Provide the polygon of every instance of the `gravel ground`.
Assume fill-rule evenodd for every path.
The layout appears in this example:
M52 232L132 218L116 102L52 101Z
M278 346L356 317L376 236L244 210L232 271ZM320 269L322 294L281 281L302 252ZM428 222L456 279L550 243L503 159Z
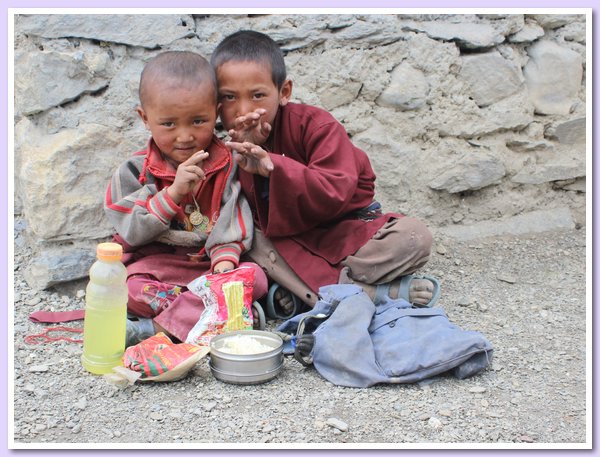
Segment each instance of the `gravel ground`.
M586 234L585 229L515 238L495 238L463 243L439 240L426 272L437 275L442 281L442 296L438 305L444 308L451 321L464 329L481 331L495 347L493 367L466 381L443 375L412 385L381 385L366 389L338 387L324 380L313 368L305 368L293 359L286 359L283 372L274 381L256 386L239 386L219 382L211 375L206 358L197 364L186 379L171 383L138 384L122 389L84 371L80 363L81 345L67 342L27 345L23 336L40 332L45 326L28 321L28 314L41 309L58 311L82 308L84 283L38 293L30 290L21 273L31 254L19 232L15 237L14 394L14 447L43 448L52 442L80 448L93 447L92 443L163 443L175 447L179 443L198 448L234 443L227 448L244 448L246 443L290 449L282 443L297 443L296 448L326 446L370 447L370 443L380 443L387 447L406 447L410 443L476 443L499 448L514 446L544 447L540 443L560 443L567 448L569 443L592 443L587 437L586 388ZM66 325L81 327L81 321Z

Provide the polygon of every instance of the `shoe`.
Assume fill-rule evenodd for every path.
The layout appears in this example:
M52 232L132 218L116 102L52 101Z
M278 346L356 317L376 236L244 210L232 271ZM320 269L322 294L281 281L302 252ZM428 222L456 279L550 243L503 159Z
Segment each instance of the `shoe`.
M315 338L313 333L322 322L330 317L328 315L319 313L321 314L308 314L301 318L298 324L295 337L295 347L293 355L296 360L305 366L310 366L313 362L312 353L315 342Z
M253 329L258 330L264 330L266 326L266 320L264 311L261 305L256 301L252 303L252 307L256 310L257 318L258 319L255 319L253 314Z
M154 326L152 319L142 318L137 319L139 320L133 320L127 319L126 326L126 348L137 344L155 335L155 331Z
M407 275L400 278L398 297L403 299L410 303L414 308L429 308L434 306L437 302L440 296L441 288L438 279L432 276L426 275ZM411 303L409 299L410 285L413 279L426 279L432 282L434 286L433 296L429 302L426 305ZM376 304L382 303L391 298L389 296L389 292L392 282L377 285L376 290L375 297L373 301Z

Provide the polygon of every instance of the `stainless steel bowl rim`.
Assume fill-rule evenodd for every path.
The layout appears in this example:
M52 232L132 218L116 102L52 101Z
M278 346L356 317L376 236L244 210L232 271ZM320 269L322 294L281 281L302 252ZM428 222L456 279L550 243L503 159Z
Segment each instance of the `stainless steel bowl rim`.
M280 352L282 352L280 348L271 351L263 353L253 354L236 354L226 353L218 350L214 351L211 350L211 357L220 358L218 359L239 362L249 362L260 361L272 358Z
M220 374L234 377L239 378L248 378L252 377L253 378L259 376L264 376L275 375L283 368L283 362L275 368L271 370L264 372L249 374L241 374L224 371L220 370L216 368L209 362L209 366L211 370Z
M271 358L281 352L283 347L283 341L280 336L270 332L254 330L240 330L221 334L213 338L210 342L210 350L211 355L224 360L245 362L258 361ZM278 345L269 351L252 354L234 354L227 352L215 347L218 342L237 335L244 335L253 336L274 341Z

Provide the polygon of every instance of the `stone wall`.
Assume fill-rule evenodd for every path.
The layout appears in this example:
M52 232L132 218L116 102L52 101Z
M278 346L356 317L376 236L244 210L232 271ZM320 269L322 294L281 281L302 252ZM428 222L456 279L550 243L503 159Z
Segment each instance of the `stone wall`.
M380 15L348 14L340 15L20 15L15 17L15 212L23 215L26 227L21 238L37 246L39 254L29 267L28 280L39 288L85 276L93 255L93 244L113 233L103 215L102 204L108 180L116 166L133 152L143 148L148 136L135 112L139 75L145 62L162 50L192 50L209 57L216 44L226 35L240 29L255 29L269 34L284 48L289 75L294 81L294 100L326 107L346 127L354 142L369 154L377 174L377 196L386 208L423 218L439 236L449 235L459 238L570 227L585 223L586 121L586 19L584 15L462 14Z

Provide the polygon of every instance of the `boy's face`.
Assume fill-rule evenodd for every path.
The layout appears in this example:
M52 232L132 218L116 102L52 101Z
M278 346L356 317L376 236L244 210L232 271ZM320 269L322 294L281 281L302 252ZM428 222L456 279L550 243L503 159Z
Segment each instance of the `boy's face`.
M165 157L175 168L196 152L207 148L211 142L216 122L217 110L213 89L210 83L186 86L176 81L165 80L149 83L147 101L143 107L138 107L137 111L145 125L149 129L156 144Z
M233 128L235 118L249 113L259 108L266 109L266 114L262 119L272 125L277 113L278 107L287 104L291 96L292 84L290 80L286 80L281 89L278 89L272 78L270 66L261 62L245 61L228 61L217 68L216 75L217 75L220 110L220 117L226 130Z

